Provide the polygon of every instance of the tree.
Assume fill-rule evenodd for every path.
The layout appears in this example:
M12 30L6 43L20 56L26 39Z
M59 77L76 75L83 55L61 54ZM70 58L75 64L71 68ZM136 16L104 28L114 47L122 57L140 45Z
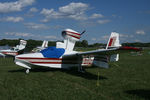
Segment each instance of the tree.
M81 45L82 43L82 47L88 47L88 41L86 40L82 40Z

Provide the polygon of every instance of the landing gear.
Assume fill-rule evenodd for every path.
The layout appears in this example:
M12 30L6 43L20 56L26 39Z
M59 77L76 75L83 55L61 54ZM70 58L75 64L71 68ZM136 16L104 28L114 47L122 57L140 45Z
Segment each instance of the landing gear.
M82 61L83 59L81 55L77 55L78 57L78 72L85 73L85 71L83 67L82 66Z
M81 63L78 67L78 72L83 73L85 73L85 71L83 67L82 68Z
M29 69L27 69L26 72L27 75L29 73Z

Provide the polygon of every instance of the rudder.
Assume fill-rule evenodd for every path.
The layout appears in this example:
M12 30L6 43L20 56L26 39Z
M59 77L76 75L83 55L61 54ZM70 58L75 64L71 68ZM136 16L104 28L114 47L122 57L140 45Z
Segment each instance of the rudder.
M117 47L120 47L121 46L119 40L119 33L113 32L112 32L109 39L107 44L106 49Z

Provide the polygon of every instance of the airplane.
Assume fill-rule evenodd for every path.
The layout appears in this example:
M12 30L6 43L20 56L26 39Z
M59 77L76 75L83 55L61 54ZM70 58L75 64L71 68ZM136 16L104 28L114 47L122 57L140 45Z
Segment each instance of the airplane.
M26 68L26 73L28 74L30 69L33 68L35 68L39 66L54 68L56 68L69 69L69 68L77 66L79 72L84 72L83 66L90 64L91 64L98 67L108 68L109 66L108 62L113 61L118 61L119 59L119 53L125 52L136 51L140 51L140 49L132 47L124 47L120 45L119 40L119 33L113 32L112 32L105 49L101 49L83 52L75 51L73 50L76 42L80 40L81 36L85 31L81 33L75 31L71 29L64 29L66 30L62 31L62 35L64 38L64 42L56 42L56 47L49 47L37 53L33 53L17 55L15 58L14 63L22 67Z
M23 53L24 50L26 46L27 43L28 42L24 40L20 40L20 45L16 45L16 47L12 47L11 49L4 50L0 50L0 56L4 56L2 57L9 56L15 56Z
M33 53L38 52L39 52L44 49L48 47L48 41L44 40L42 44L42 46L34 48L32 51Z

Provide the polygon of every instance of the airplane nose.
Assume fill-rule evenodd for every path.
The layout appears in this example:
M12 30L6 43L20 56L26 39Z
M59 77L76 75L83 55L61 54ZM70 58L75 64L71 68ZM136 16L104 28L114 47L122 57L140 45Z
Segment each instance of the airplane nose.
M15 62L14 60L15 64L16 64L27 69L26 72L27 73L29 73L29 69L31 69L30 65L29 67L29 61L25 58L29 57L25 54L21 54L23 55L19 55L15 57Z
M17 63L15 62L22 60L18 58L21 56L20 55L16 55L18 56L15 56L13 60L14 60L14 63Z
M15 59L19 59L24 56L20 55L17 55L16 57L15 55Z
M15 64L17 62L22 62L25 63L23 62L28 62L26 58L29 58L29 54L20 54L22 55L17 55L14 60Z
M28 62L32 61L34 59L43 58L43 55L40 53L29 53L31 54L27 54L17 55L15 58L15 60L23 61Z

